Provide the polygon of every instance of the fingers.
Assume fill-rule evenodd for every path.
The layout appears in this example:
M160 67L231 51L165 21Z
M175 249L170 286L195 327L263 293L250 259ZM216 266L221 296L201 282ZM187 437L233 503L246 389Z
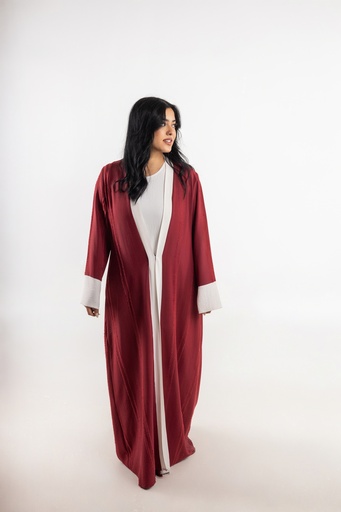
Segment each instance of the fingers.
M99 315L99 309L86 306L87 314L90 316L94 317L98 317Z

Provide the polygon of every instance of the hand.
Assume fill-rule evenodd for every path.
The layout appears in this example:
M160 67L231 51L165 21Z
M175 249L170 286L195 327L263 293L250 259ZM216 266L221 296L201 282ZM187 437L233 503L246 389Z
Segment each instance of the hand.
M87 312L87 314L90 316L94 317L98 317L99 315L99 309L86 306L85 305Z

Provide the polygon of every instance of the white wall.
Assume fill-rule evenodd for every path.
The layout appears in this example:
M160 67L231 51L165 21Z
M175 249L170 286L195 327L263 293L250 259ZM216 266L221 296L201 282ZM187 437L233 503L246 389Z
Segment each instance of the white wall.
M109 1L15 0L1 5L2 96L1 133L1 310L4 402L14 446L22 437L18 426L22 413L26 422L40 432L46 419L34 414L49 402L57 406L59 423L73 411L81 392L85 395L82 412L86 421L90 402L107 403L102 348L102 324L86 317L79 303L86 250L93 186L102 165L121 157L129 111L135 101L145 95L161 96L179 106L183 119L183 149L201 177L205 192L216 270L225 309L206 319L205 354L202 395L197 415L199 421L262 434L303 440L340 449L338 399L341 385L339 367L341 331L340 154L341 122L341 3L337 0L256 0L196 2L188 0L163 3L152 0ZM215 393L217 387L224 390L224 408ZM86 378L96 365L99 382ZM12 451L13 476L20 470ZM32 453L40 449L33 436Z

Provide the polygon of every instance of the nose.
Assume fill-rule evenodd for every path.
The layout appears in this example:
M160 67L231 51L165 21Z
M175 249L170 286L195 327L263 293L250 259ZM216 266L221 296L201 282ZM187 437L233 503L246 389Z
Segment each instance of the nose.
M176 129L172 126L168 126L167 129L167 134L172 134L175 130Z

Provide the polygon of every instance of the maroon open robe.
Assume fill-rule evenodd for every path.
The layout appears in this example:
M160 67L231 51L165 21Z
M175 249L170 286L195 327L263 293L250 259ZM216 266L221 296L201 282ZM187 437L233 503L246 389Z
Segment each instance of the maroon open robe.
M133 217L128 193L118 191L115 182L123 176L121 160L103 167L96 184L85 274L101 281L110 254L106 288L105 319L105 342L108 384L117 455L120 460L138 476L140 487L149 488L155 483L155 474L160 470L155 405L153 342L150 299L148 258ZM215 282L204 203L201 187L197 173L191 169L186 185L186 193L176 173L173 180L172 213L162 257L162 296L160 321L161 326L163 383L168 446L171 466L194 453L195 449L188 436L199 390L202 354L202 315L198 314L197 301L198 286Z

